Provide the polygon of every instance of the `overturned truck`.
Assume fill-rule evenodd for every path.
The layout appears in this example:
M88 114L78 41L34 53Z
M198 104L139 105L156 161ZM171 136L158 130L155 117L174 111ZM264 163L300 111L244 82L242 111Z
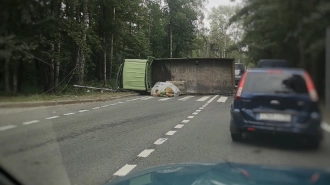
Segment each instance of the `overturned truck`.
M151 88L158 82L163 82L167 81L176 82L183 82L184 90L185 94L232 94L234 90L235 76L234 72L235 68L234 59L220 58L182 58L160 59L149 58L145 60L141 59L125 59L124 63L121 65L117 77L117 81L120 88L130 90L146 92L150 92Z

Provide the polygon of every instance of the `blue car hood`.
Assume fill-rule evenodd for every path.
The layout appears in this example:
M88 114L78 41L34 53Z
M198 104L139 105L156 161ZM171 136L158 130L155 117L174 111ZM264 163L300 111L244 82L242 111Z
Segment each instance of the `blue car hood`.
M151 168L138 172L130 174L124 177L115 179L107 184L109 185L313 185L311 184L320 185L330 185L330 169L309 169L286 167L255 165L240 164L224 162L225 163L200 163L178 164L173 164Z

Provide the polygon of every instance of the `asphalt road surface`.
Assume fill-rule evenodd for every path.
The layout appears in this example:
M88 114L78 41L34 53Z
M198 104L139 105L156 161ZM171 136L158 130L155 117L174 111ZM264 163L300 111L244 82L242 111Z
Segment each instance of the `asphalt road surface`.
M293 137L248 135L243 143L235 143L231 141L229 130L230 115L229 110L233 97L209 95L210 96L183 96L172 98L164 98L141 96L104 102L48 107L12 109L0 109L0 164L13 174L17 179L27 185L59 184L63 185L70 184L76 185L81 184L100 185L128 173L163 164L189 162L217 162L226 161L251 164L287 165L302 167L315 167L319 168L330 167L330 135L328 127L324 127L326 131L323 143L319 149L313 150L297 146Z

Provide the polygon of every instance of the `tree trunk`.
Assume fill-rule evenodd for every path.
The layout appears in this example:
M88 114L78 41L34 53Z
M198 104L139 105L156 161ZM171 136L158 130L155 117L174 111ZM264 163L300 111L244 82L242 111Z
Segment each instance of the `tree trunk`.
M106 55L107 57L106 48L106 34L104 30L104 36L103 34L104 39L103 37L104 45L103 64L104 64L103 71L103 78L104 82L103 86L105 87L106 86L106 82L107 76L106 77L107 62L106 62L107 60Z
M4 73L5 87L6 93L10 93L11 92L10 85L10 76L9 65L11 57L12 56L8 56L5 61L4 71L5 69Z
M86 59L85 52L82 48L78 48L80 49L80 63L78 71L79 69L79 74L78 78L79 78L78 82L80 85L84 84L84 79L85 73L84 75L85 65ZM83 32L82 34L82 38L85 44L86 42L87 33L88 19L88 0L84 0L83 5L83 19L82 23L84 26Z
M59 54L60 56L61 46L60 38L57 43L57 54L55 64L56 65L55 68L55 82L54 87L55 85L54 92L58 91L57 90L57 89L59 78L60 63Z
M170 50L170 58L172 58L172 56L173 50L172 52L173 46L172 48L173 44L173 40L172 29L172 24L170 20L169 30L170 44L170 48L169 46Z
M113 60L114 52L113 54L114 50L114 28L112 27L111 39L110 58L109 73L109 80L113 79L112 78L112 72ZM113 12L113 26L115 23L115 15L116 11L114 7Z
M13 96L16 96L17 95L18 83L18 61L14 61L14 65L13 78Z
M53 57L50 62L51 66L50 64L49 69L50 67L49 72L49 80L48 84L49 83L47 91L50 90L49 92L53 92L54 90L55 89L51 90L50 89L54 88L54 81L55 77L54 79L55 65L55 61L54 57ZM55 52L54 53L55 47L54 49L54 45L52 42L51 47L51 52L53 56Z

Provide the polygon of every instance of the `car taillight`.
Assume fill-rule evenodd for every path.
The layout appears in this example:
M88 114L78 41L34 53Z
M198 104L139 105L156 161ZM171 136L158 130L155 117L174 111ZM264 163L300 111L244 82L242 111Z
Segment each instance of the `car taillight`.
M246 77L248 72L246 71L242 76L237 88L237 90L234 98L237 99L239 99L241 96L245 81Z
M306 83L309 95L312 101L317 102L318 100L318 95L313 82L311 77L310 76L306 71L304 74L304 76Z

